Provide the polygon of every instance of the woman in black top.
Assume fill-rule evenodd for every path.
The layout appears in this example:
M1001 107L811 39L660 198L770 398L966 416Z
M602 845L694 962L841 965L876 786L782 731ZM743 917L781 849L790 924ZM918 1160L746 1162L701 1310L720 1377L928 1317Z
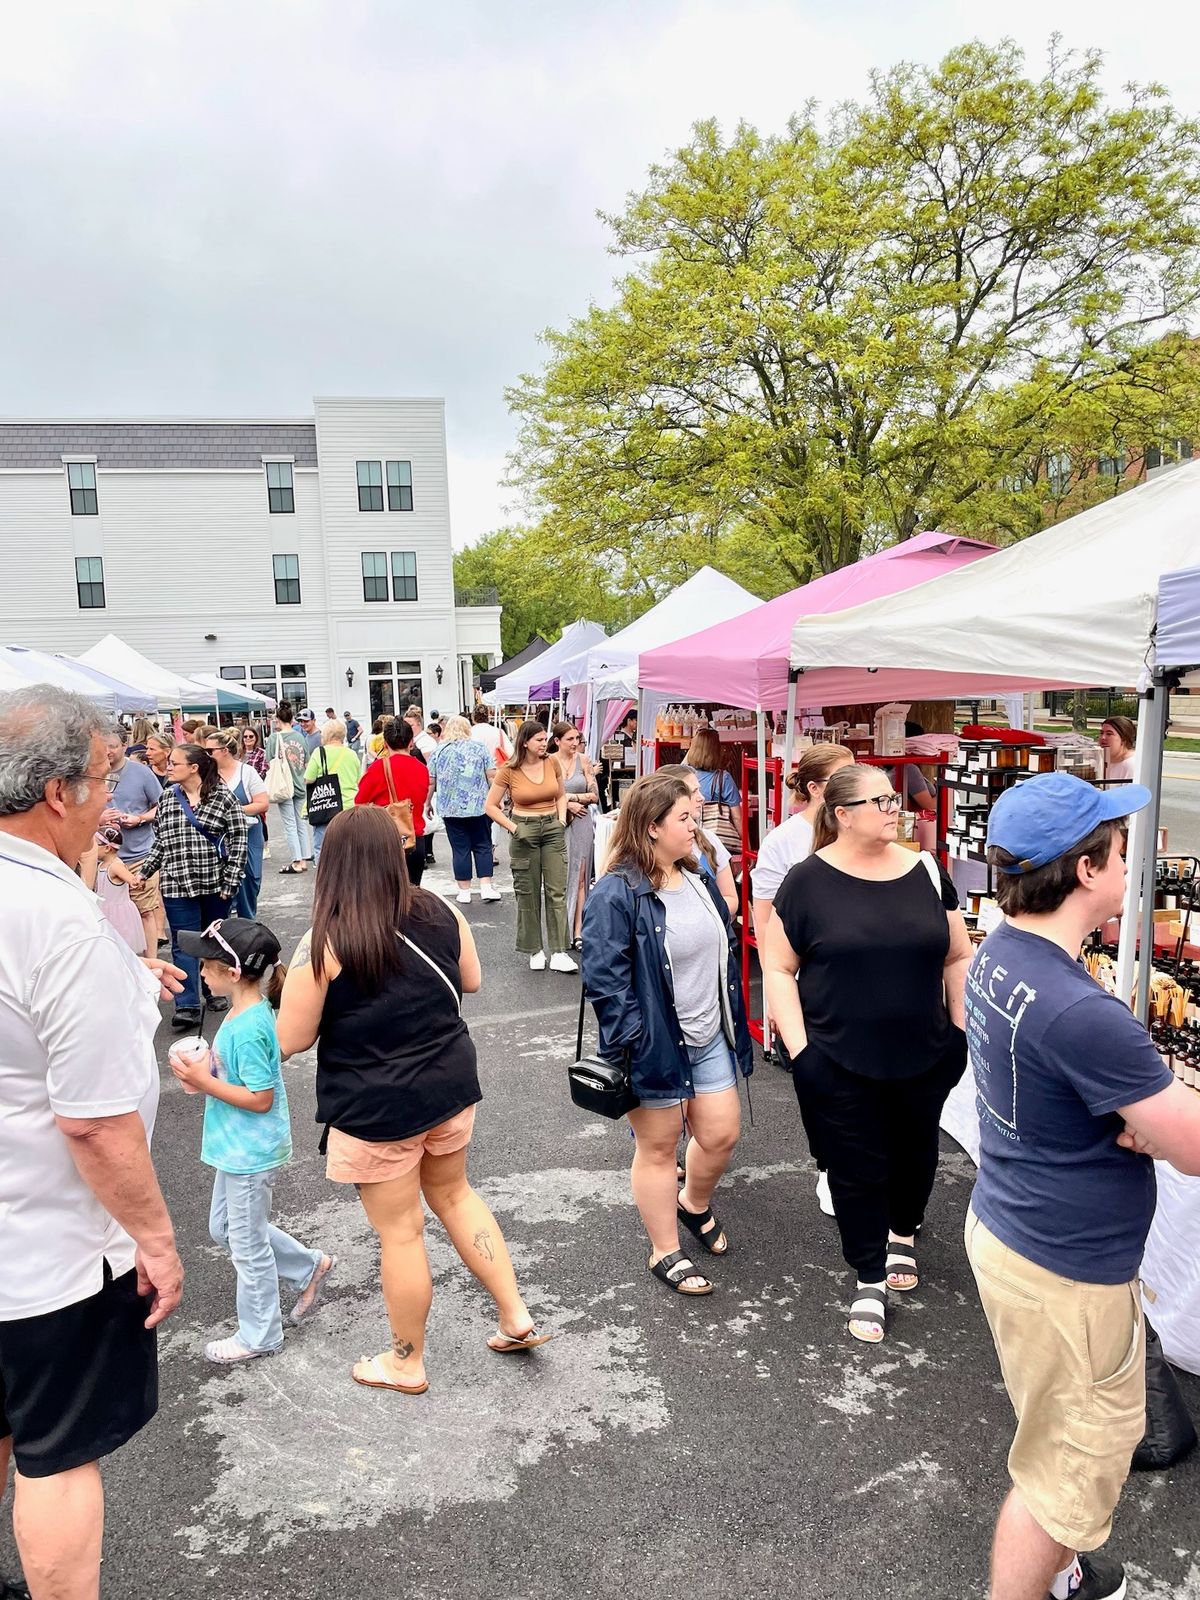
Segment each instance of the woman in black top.
M855 764L830 775L817 821L813 855L790 870L776 896L763 956L768 1006L790 1058L803 1120L828 1160L829 1180L845 1259L858 1275L848 1329L855 1338L874 1343L885 1337L886 1290L909 1291L919 1283L914 1243L936 1175L939 1119L946 1096L964 1072L963 989L971 948L953 885L932 858L895 844L899 804L884 770Z
M481 971L471 932L460 914L435 895L409 884L400 834L385 810L370 806L345 810L328 826L316 883L313 926L297 948L285 984L277 1027L284 1056L317 1045L317 1108L331 1180L355 1183L367 1217L381 1241L383 1289L392 1336L391 1350L357 1362L351 1373L357 1383L416 1395L428 1389L424 1361L425 1328L432 1298L432 1282L423 1239L423 1199L442 1222L461 1258L496 1301L500 1330L487 1341L499 1353L532 1348L548 1338L535 1331L494 1216L466 1180L466 1153L480 1092L474 1047L460 1012L460 995L480 989Z

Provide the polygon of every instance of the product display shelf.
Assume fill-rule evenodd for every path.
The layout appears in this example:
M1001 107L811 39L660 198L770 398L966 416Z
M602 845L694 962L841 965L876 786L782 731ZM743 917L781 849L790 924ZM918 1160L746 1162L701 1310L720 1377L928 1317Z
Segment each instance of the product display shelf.
M757 784L759 765L758 756L743 755L741 784L742 836L742 870L739 890L741 902L741 968L743 999L751 1035L762 1047L765 1053L770 1053L772 1044L764 1025L763 1007L756 1016L751 1003L751 954L753 950L761 981L761 973L752 915L751 871L759 855L751 829L752 811L757 821ZM772 827L777 827L783 819L784 763L780 757L767 757L763 767L767 782L768 808Z

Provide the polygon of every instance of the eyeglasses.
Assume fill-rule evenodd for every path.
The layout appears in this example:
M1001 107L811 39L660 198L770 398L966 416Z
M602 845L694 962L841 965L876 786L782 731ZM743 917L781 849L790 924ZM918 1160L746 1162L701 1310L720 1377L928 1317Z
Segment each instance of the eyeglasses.
M843 808L849 808L873 803L881 813L893 812L898 810L902 803L902 797L894 791L883 795L873 796L842 803Z
M112 794L116 789L120 780L118 775L107 771L103 774L95 774L85 771L82 778L95 782L103 782L107 791Z
M240 978L242 970L239 957L232 947L222 936L220 931L223 919L218 919L210 924L203 932L202 937L211 938L228 954L231 959L233 974L234 978Z

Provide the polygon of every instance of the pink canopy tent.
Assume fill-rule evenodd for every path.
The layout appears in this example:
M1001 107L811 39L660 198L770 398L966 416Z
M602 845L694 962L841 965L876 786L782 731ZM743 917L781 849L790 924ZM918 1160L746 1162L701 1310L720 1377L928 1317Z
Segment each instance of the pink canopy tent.
M638 681L640 689L689 701L710 702L742 709L781 709L787 701L792 628L800 617L832 613L907 589L991 554L996 547L985 542L940 532L926 532L791 591L741 615L639 655Z

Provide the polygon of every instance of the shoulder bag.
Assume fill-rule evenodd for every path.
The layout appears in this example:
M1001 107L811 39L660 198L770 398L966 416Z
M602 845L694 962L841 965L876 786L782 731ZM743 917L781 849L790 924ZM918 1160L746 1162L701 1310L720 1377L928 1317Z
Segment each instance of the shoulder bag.
M209 844L220 860L224 861L228 855L228 845L224 836L214 836L210 831L200 824L190 803L180 787L176 785L174 789L175 796L188 822Z
M734 822L731 804L720 799L721 783L724 772L720 768L712 774L711 791L716 798L703 801L702 824L705 832L719 840L732 856L740 856L743 848L741 832Z
M386 809L400 834L404 850L414 847L416 837L413 813L413 803L411 799L400 799L397 794L391 764L391 757L390 753L383 758L386 787L390 798Z
M291 799L296 791L282 736L276 734L275 739L275 752L270 760L265 778L265 782L268 799L273 803L285 802Z
M616 1120L641 1104L632 1089L628 1059L618 1062L609 1061L597 1056L583 1056L583 1038L586 1004L586 992L581 983L580 1005L577 1032L577 1054L575 1062L567 1069L571 1099L579 1108Z
M311 826L326 826L343 810L341 787L336 772L329 773L325 749L322 745L320 752L322 775L306 782L307 806L307 818Z

